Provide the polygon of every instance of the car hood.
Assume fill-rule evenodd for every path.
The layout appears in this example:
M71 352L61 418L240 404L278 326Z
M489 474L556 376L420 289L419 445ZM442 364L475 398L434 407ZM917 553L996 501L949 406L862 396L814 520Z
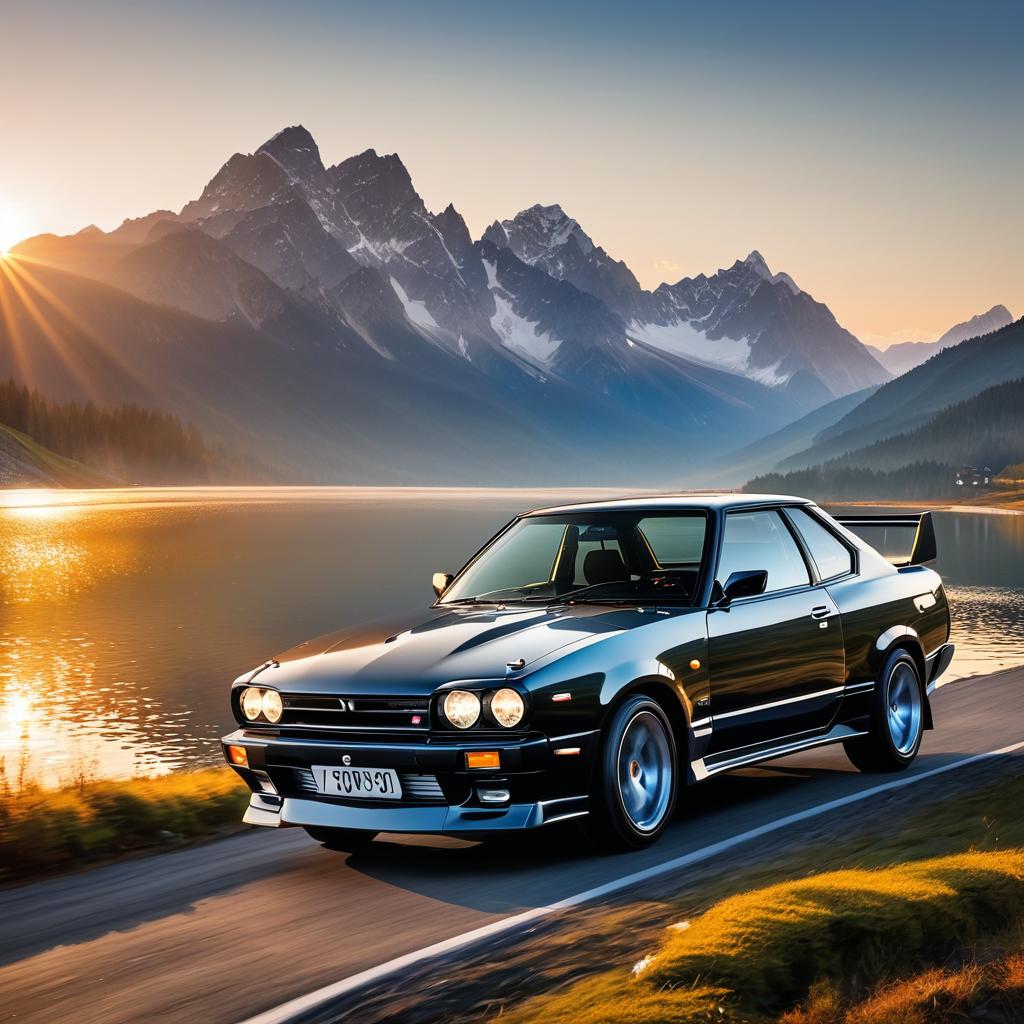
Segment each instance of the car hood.
M508 663L523 662L525 670L552 653L598 641L652 621L651 613L632 609L585 606L546 608L510 607L506 609L442 608L321 637L286 651L244 679L259 677L259 682L292 693L332 693L403 696L428 694L444 683L461 680L504 678Z

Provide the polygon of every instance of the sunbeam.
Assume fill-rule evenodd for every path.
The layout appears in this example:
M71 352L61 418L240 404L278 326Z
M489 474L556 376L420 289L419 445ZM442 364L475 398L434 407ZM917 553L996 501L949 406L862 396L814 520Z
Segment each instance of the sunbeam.
M113 368L136 381L144 391L148 389L124 356L111 350L91 327L87 324L32 271L33 267L48 266L37 259L24 259L19 255L9 255L0 261L0 324L7 333L14 363L24 381L32 382L33 353L20 334L15 314L18 307L22 308L46 339L51 353L72 378L83 397L102 404L104 392L99 386L99 375L107 374ZM73 334L89 343L86 347L75 342ZM103 361L111 365L107 368L102 367Z
M83 395L91 400L95 400L99 393L82 365L80 356L44 314L36 300L30 293L24 282L25 278L23 272L19 273L16 260L8 258L0 262L0 285L6 284L23 310L34 323L63 367L74 380ZM22 376L27 383L33 383L35 376L32 372L33 354L20 336L16 323L10 341L15 358L23 367L27 367L31 376Z

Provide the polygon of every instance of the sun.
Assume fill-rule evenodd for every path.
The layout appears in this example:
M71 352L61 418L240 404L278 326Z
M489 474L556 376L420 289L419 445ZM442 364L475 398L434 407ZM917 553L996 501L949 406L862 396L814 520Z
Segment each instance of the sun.
M6 255L9 250L19 242L35 233L29 213L23 206L0 195L0 255Z

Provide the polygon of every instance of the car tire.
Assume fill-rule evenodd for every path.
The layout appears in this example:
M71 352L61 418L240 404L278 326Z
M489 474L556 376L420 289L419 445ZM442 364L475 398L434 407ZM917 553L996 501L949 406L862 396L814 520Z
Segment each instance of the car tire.
M844 741L844 748L851 762L862 772L893 772L905 770L914 760L920 748L925 718L925 698L918 668L912 656L905 649L898 649L889 654L872 697L868 735Z
M678 760L672 727L663 709L650 697L635 695L627 698L613 713L605 735L597 766L591 800L591 812L588 831L604 845L617 849L638 849L653 843L661 834L671 819L675 808L678 786Z
M349 829L318 827L305 827L305 831L315 840L328 849L333 851L354 853L366 848L379 833L375 832Z

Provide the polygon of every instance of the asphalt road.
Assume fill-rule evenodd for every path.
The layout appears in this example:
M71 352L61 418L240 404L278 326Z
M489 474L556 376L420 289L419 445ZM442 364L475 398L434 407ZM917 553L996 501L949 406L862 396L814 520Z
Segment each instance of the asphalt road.
M715 779L695 789L669 832L650 850L618 856L591 856L565 851L565 833L544 833L526 843L477 845L450 840L384 837L358 858L329 853L297 830L257 831L186 850L146 857L0 893L0 1020L54 1024L64 1021L232 1024L405 954L693 853L737 835L873 787L893 777L863 776L851 768L840 748L833 746ZM1000 749L1024 740L1024 669L944 686L933 696L937 729L926 734L922 753L904 780L974 754ZM898 791L912 806L915 786Z

